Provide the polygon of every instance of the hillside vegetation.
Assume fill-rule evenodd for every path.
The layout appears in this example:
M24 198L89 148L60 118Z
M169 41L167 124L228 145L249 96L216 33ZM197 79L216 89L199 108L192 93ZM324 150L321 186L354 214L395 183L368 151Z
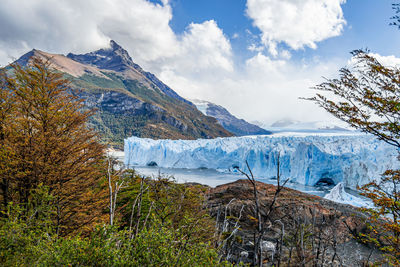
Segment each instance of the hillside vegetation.
M109 48L103 49L82 55L69 54L68 57L61 55L52 54L37 50L33 50L22 56L16 63L25 66L31 61L32 57L37 57L50 63L50 67L58 71L71 82L70 87L74 94L82 99L86 108L96 110L95 115L88 120L92 128L99 131L104 141L115 146L122 147L124 138L134 136L158 139L186 139L209 138L232 136L230 132L218 123L216 119L202 114L192 103L181 97L170 88L159 80L152 74L141 69L141 67L134 63L128 53L112 40Z

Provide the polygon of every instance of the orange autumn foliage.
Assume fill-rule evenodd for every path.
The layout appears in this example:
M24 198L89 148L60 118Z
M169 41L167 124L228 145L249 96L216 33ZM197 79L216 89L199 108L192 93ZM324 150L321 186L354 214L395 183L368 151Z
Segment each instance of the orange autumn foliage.
M1 94L0 95L0 190L1 210L5 209L8 203L28 203L31 191L41 183L49 187L50 192L54 197L54 205L56 212L54 222L59 234L64 235L91 223L101 215L106 206L104 201L101 180L104 176L102 172L104 152L104 146L100 144L97 133L87 127L86 123L93 111L85 111L81 100L73 95L69 87L69 81L64 79L61 74L51 69L51 63L34 57L26 68L13 63L11 70L4 70L0 79Z

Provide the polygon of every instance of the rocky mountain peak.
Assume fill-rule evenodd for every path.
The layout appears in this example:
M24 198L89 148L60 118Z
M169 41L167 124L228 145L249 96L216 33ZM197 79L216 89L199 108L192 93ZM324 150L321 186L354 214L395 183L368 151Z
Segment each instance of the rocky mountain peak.
M16 63L22 66L26 66L31 58L34 56L37 51L36 49L32 49L32 50L28 52L23 55L17 60L16 60L15 64Z
M113 40L111 40L109 48L104 48L88 53L79 55L70 53L66 56L72 59L81 63L94 65L101 69L106 69L120 72L132 67L136 69L141 69L138 65L134 63L128 52Z
M112 57L121 59L121 63L132 66L134 65L133 61L128 52L113 40L110 40L110 52L112 53L107 53L108 55ZM108 49L103 49L106 50ZM102 50L97 50L100 51Z
M226 109L223 107L207 101L195 99L190 100L196 107L200 111L205 115L213 117L226 129L231 132L238 136L249 135L264 135L271 134L271 132L267 130L261 128L242 119L239 119L233 115Z
M117 43L113 40L110 40L110 47L112 51L121 50L119 51L123 50L122 51L127 53L128 52L124 49Z
M181 97L173 90L157 78L154 74L145 71L138 65L134 62L126 50L113 40L111 40L109 47L100 49L96 51L85 54L78 55L70 53L66 56L75 61L88 65L93 65L100 69L116 71L125 74L125 77L132 79L140 79L142 83L146 80L149 85L149 88L157 87L165 94L171 97L191 105L193 104Z

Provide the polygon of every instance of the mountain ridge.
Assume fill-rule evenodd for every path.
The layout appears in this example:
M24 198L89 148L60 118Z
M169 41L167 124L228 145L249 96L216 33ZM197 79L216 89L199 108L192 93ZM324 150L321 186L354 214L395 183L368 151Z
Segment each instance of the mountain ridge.
M239 119L233 115L225 108L221 106L205 100L192 99L191 102L196 105L196 107L204 114L216 118L217 120L224 128L238 136L251 135L266 135L273 133L256 125L248 122L242 119Z
M191 102L183 98L152 74L143 70L140 66L136 64L125 50L114 41L110 41L110 47L101 49L81 55L70 54L66 56L59 54L53 54L34 49L20 57L16 62L23 66L28 65L32 57L38 57L49 62L50 67L64 74L64 78L70 79L72 92L82 99L87 108L93 108L97 110L96 114L91 118L89 125L100 132L105 141L121 148L124 138L132 136L144 137L156 139L190 139L224 137L234 135L219 125L216 119L202 114Z
M88 64L93 65L101 69L110 70L125 73L127 76L141 74L146 78L150 85L154 85L161 89L164 93L174 98L176 98L184 102L191 104L189 101L180 96L174 91L169 87L161 81L153 74L149 72L144 71L138 64L134 63L128 52L119 45L113 40L110 40L110 48L104 48L91 52L84 54L79 55L71 53L67 54L67 57L75 61L79 62L83 64ZM134 72L135 74L131 73Z

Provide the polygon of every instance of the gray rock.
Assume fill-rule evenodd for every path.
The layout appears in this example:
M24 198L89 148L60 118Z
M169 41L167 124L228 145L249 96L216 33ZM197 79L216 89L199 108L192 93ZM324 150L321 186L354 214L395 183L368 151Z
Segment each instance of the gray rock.
M247 251L243 251L241 252L240 253L240 257L243 258L248 258L249 254Z

